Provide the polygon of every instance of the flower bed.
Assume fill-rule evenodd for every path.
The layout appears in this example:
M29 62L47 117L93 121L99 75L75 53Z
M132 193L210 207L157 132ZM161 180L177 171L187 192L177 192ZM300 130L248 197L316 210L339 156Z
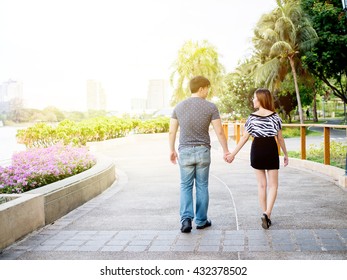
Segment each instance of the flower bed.
M96 164L91 168L78 174L33 190L20 194L0 194L0 198L7 201L0 204L0 251L14 242L33 231L53 222L101 193L111 186L116 181L115 165L112 159L98 156Z
M27 151L17 153L12 156L12 165L5 167L0 167L0 193L5 193L10 194L17 193L21 193L55 182L82 172L90 168L96 163L96 159L88 153L88 149L85 147L74 147L70 145L57 144L46 148L34 148Z

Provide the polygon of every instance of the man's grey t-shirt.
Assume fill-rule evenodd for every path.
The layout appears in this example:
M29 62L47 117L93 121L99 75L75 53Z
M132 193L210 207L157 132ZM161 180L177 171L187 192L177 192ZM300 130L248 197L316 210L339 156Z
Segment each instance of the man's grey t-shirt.
M172 114L172 118L177 119L180 127L179 145L178 150L183 149L181 148L197 145L204 145L210 148L210 143L209 126L212 120L219 119L220 117L218 109L216 105L202 98L198 97L191 97L179 103L175 108Z

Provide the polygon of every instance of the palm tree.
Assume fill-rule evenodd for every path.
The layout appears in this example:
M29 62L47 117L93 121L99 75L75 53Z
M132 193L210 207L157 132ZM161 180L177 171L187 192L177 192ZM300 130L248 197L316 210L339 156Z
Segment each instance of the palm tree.
M209 79L212 85L209 97L210 98L215 95L217 95L222 91L223 85L222 80L223 82L224 67L220 64L217 50L206 40L200 43L199 42L187 41L178 52L178 59L172 64L173 71L170 78L171 83L174 88L174 91L171 103L174 105L191 95L188 86L189 80L195 76L202 75Z
M293 77L300 120L300 123L303 123L303 115L297 77L297 73L296 69L297 65L301 65L300 60L300 53L305 50L312 48L317 39L317 34L303 13L299 5L298 1L288 0L276 0L278 7L270 13L262 16L257 25L253 39L253 43L256 50L255 56L257 61L254 69L255 79L258 84L263 83L273 91L279 89L281 83L290 70Z

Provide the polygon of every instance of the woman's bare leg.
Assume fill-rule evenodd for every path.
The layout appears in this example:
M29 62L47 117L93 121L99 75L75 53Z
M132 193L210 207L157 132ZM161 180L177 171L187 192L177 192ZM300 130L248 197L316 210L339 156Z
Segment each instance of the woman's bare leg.
M267 201L266 208L265 212L268 216L270 218L275 202L277 196L278 186L278 170L269 170L267 171L268 177L268 182Z
M267 208L267 183L265 170L261 170L255 169L256 179L257 177L258 193L258 197L260 206L263 212L266 212Z

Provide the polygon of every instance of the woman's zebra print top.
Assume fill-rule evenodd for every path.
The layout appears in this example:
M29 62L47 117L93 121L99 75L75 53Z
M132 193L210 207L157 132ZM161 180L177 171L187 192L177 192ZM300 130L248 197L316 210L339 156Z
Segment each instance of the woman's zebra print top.
M282 121L281 119L276 112L273 113L267 116L261 116L254 114L250 114L245 124L245 129L251 136L256 137L272 137L277 135L278 131L282 129Z

